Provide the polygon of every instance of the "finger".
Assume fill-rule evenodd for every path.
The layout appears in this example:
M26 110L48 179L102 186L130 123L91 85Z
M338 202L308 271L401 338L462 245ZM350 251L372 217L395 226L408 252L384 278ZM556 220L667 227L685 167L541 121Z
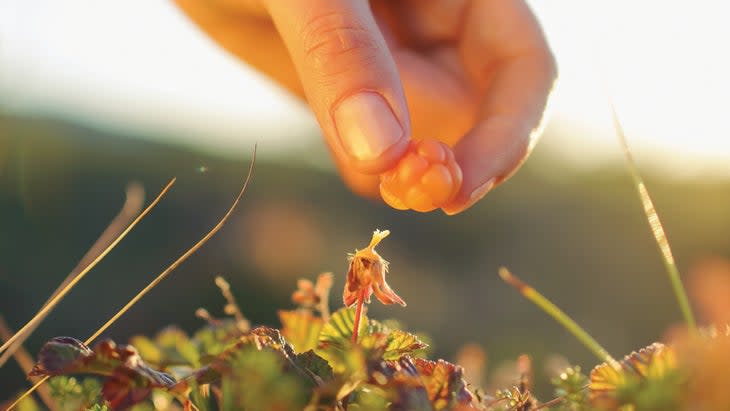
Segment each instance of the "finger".
M482 88L486 88L499 67L504 60L512 60L520 57L541 55L541 69L546 69L546 64L551 64L554 72L554 63L544 35L538 22L526 3L522 0L507 1L493 0L471 0L470 6L466 7L465 16L458 46L464 68L474 83Z
M412 134L413 138L434 138L452 146L469 131L476 121L479 105L479 94L475 92L469 82L457 66L461 64L458 59L454 50L443 48L424 54L405 49L396 49L393 53L401 73L401 77L408 100L408 107L411 114Z
M381 200L379 186L380 181L379 176L371 174L366 174L358 171L339 160L336 156L335 158L335 163L339 172L339 174L344 183L349 187L351 191L359 196L375 200Z
M435 46L455 43L461 33L468 8L469 0L403 0L396 3L400 11L400 25L407 29L414 47L430 49ZM391 3L393 1L385 0Z
M376 174L392 167L406 150L410 133L410 123L404 95L395 64L375 21L367 2L356 0L294 0L288 1L268 0L264 3L285 43L301 80L306 97L323 130L328 143L338 160L360 172Z
M552 55L536 20L524 2L515 0L511 1L475 1L466 22L461 45L465 67L474 81L484 88L485 96L482 102L477 123L455 147L456 158L463 171L463 185L457 197L443 210L448 214L455 214L468 208L478 201L494 186L510 176L526 158L537 137L548 97L557 74Z

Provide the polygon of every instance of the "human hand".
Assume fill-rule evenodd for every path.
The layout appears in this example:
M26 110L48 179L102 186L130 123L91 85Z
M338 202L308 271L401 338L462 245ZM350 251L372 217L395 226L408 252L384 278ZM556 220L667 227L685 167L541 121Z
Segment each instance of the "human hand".
M176 0L179 6L220 45L298 95L306 98L318 121L343 179L357 193L368 196L378 196L378 174L391 169L406 151L411 138L435 138L452 146L463 175L461 189L443 209L448 214L455 214L472 206L492 188L510 176L527 157L536 140L548 97L556 77L555 63L540 27L523 0L376 0L370 1L354 0Z

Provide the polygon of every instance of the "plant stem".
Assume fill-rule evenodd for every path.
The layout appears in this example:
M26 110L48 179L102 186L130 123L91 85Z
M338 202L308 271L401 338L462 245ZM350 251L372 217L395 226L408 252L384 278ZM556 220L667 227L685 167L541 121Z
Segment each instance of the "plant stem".
M352 339L353 344L357 344L360 325L362 315L362 311L364 304L365 291L363 288L359 293L357 299L355 316L353 328Z
M175 182L175 178L173 178L167 184L156 198L123 231L101 252L63 288L56 293L32 318L9 339L0 346L0 354L22 337L27 335L28 331L39 324L46 316L86 274L90 271L145 217L157 204L168 191Z
M33 358L21 344L14 351L12 356L14 357L21 368L26 375L30 374L34 364ZM56 403L48 386L40 386L38 390L39 395L44 404L52 411L60 411L61 409ZM2 315L0 315L0 338L4 341L10 338L13 334L7 325ZM31 380L36 380L32 376Z
M626 164L637 190L644 209L645 214L653 235L662 255L662 259L676 298L685 321L689 329L693 331L696 330L696 324L693 313L670 247L668 239L650 196L643 180L637 168L627 142L623 128L619 120L615 107L611 105L612 116L614 127L626 160Z
M63 281L52 294L44 304L44 308L47 305L84 269L113 241L114 241L130 222L135 217L139 214L142 208L144 199L144 190L140 184L136 183L132 183L127 186L124 205L120 211L111 222L92 246ZM19 349L25 341L34 331L43 319L42 317L22 334L18 335L14 343L10 345L0 358L0 368Z
M252 175L254 166L256 159L256 146L254 146L254 150L247 174L243 186L228 210L213 228L200 240L177 259L145 287L93 334L84 341L84 344L88 345L92 342L152 289L163 280L176 268L199 249L223 227L230 217L246 191ZM146 209L134 220L123 234L101 255L94 261L97 262L132 228L161 198L173 183L175 180L174 177L166 187L150 206ZM14 401L5 411L11 411L24 398L31 394L42 384L51 377L45 376ZM59 294L56 298L60 298L63 295ZM86 270L91 270L89 266Z
M499 271L500 277L506 282L514 287L525 297L531 301L552 317L573 335L587 348L592 352L601 360L611 365L615 369L620 370L621 366L598 342L563 311L536 290L515 276L505 268L503 266Z

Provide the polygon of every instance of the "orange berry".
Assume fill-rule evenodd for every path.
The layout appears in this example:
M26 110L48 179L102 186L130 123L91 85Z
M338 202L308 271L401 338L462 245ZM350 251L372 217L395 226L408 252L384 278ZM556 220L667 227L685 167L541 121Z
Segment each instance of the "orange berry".
M410 209L421 212L428 212L440 207L451 201L460 189L462 181L461 169L456 162L453 152L449 146L439 141L429 139L425 140L411 141L407 151L395 167L381 174L380 183L380 192L383 199L387 204L394 208L403 210Z

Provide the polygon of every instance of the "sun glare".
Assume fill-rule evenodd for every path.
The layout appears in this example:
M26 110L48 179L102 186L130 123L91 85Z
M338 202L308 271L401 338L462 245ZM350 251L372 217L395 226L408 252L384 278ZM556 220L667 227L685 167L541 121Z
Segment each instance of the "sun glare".
M310 143L317 134L316 124L304 106L222 51L198 32L170 2L134 0L114 4L113 8L93 6L83 0L24 2L20 0L0 0L0 39L6 46L0 49L0 105L12 110L59 114L106 127L146 134L173 135L181 142L229 154L266 134L268 143L284 149ZM552 104L553 117L546 140L552 151L581 165L620 158L610 124L609 98L614 101L638 159L677 174L694 175L708 173L730 176L730 123L725 112L730 94L730 56L724 43L730 36L730 26L724 23L730 7L726 2L703 2L694 6L657 0L597 2L577 0L532 0L530 4L540 20L558 59L561 79ZM129 23L142 17L149 31ZM301 135L313 136L303 142Z
M553 106L555 122L583 133L563 133L554 140L560 147L555 151L568 150L575 157L592 149L614 151L611 155L617 157L618 148L614 142L609 106L611 100L616 106L633 148L641 158L667 171L689 175L708 173L730 177L730 123L725 112L730 96L730 55L723 44L730 35L730 28L722 21L730 7L722 2L705 3L692 7L671 2L651 1L616 1L599 5L578 0L565 0L555 2L535 1L531 3L540 17L559 61L561 77Z

